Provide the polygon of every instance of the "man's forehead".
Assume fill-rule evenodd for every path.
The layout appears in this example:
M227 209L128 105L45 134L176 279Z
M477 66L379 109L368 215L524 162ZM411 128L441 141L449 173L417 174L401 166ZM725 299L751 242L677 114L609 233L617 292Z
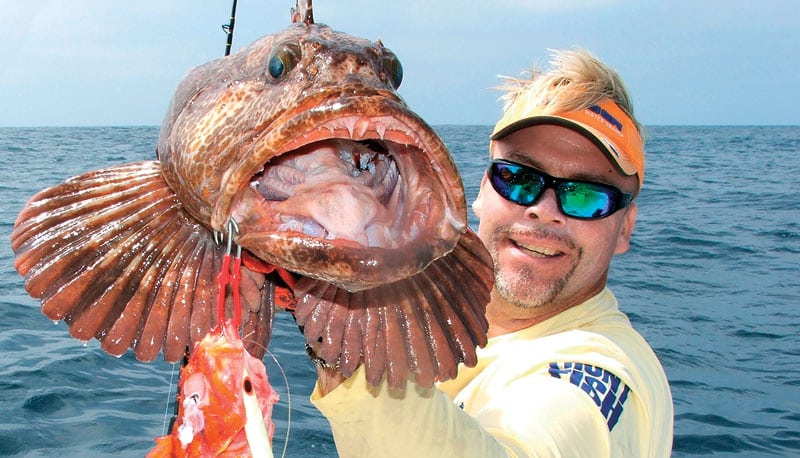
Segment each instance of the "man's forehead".
M503 158L539 169L556 177L605 183L614 185L626 192L635 192L638 185L638 177L623 174L600 148L590 139L576 131L560 125L540 124L520 129L498 140L492 140L490 146L490 155L492 159Z

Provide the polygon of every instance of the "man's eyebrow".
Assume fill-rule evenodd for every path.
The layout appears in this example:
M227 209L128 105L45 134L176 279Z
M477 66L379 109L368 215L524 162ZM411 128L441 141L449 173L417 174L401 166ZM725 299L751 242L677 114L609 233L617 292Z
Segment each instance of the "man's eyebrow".
M556 176L556 178L581 181L588 181L616 187L619 186L610 182L607 177L601 174L588 171L581 171L579 173L565 177L560 176ZM537 161L528 154L520 151L511 150L504 153L505 159L524 165L547 172Z
M540 164L532 158L531 159L530 155L520 151L516 151L512 150L504 153L505 159L524 165L539 169L542 168Z
M618 185L611 183L609 179L605 176L598 174L585 171L571 176L570 175L569 179L581 181L589 181L597 183L604 184L612 186L617 187Z

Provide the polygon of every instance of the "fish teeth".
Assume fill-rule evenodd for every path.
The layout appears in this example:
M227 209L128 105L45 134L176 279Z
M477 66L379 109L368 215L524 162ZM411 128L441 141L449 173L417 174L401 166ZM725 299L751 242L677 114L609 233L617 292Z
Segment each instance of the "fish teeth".
M356 121L356 119L348 119L344 121L345 126L343 126L347 129L350 136L352 138L354 137L354 133Z
M366 118L358 118L355 122L354 128L355 132L354 138L363 138L368 130L370 125L370 121Z

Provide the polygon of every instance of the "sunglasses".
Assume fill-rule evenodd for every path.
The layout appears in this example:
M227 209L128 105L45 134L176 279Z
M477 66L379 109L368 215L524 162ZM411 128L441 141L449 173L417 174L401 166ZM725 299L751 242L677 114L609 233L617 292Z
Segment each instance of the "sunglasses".
M488 179L497 193L507 200L523 206L531 206L541 197L546 189L551 188L555 191L559 208L565 215L578 219L591 220L604 218L629 205L633 199L632 195L624 192L613 186L596 182L555 178L539 170L514 162L498 159L491 162L487 171Z

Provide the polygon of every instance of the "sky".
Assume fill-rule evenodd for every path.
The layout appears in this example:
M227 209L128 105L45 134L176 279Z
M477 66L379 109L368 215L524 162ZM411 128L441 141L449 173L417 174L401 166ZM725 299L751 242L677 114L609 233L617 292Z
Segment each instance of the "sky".
M315 0L315 20L352 35L381 40L401 58L405 76L399 92L409 106L431 124L494 124L501 112L499 75L520 76L533 66L546 67L550 57L548 49L587 49L621 73L633 98L636 115L644 125L800 125L800 3L796 0L438 0ZM226 36L221 27L230 17L232 0L40 0L34 1L0 0L0 127L160 125L177 84L190 68L223 56ZM233 50L288 26L293 0L238 0Z

